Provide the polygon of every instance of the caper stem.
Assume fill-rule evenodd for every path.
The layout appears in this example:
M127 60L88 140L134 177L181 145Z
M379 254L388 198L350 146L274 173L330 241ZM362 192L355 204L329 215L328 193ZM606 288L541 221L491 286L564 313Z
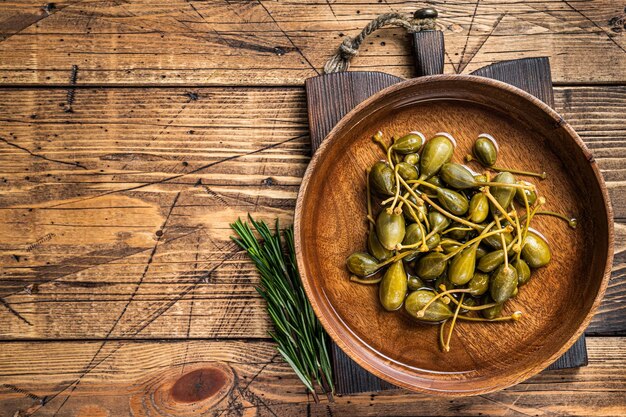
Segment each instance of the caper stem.
M394 169L395 176L396 180L396 189L393 201L391 205L391 206L392 211L395 207L397 203L400 193L400 176L398 171L399 167L397 164Z
M367 279L361 278L355 275L350 275L350 280L351 282L355 282L360 284L369 285L377 284L382 280L382 276L381 276L374 278Z
M502 228L498 230L491 232L487 233L488 231L493 225L486 227L484 231L478 236L471 240L461 245L457 248L452 251L444 257L444 260L448 260L463 250L471 245L481 241L482 239L499 234L506 232L507 230L506 228Z
M454 327L461 308L461 305L464 298L465 294L462 294L461 297L460 303L458 304L456 309L449 329L448 336L446 340L445 349L446 353L450 351L450 343Z
M387 159L392 169L395 169L395 165L392 158L391 153L393 149L393 146L389 146L387 150Z
M518 262L519 262L524 244L528 228L530 227L530 220L529 216L530 210L529 202L526 193L522 193L524 201L525 209L525 225L521 234L519 238L520 246L520 250L517 254L516 258Z
M444 320L440 325L439 332L439 340L440 346L443 351L445 351L444 332L445 324L446 324L448 320Z
M470 231L475 229L468 227L453 227L447 229L441 233L443 235L453 231Z
M369 178L371 170L368 168L366 171L366 180L367 202L367 219L369 220L370 232L371 233L375 224L372 213L371 201L371 197L370 178Z
M425 201L438 211L447 217L458 222L474 229L478 231L482 231L484 227L478 224L470 222L464 219L454 215L450 213L435 203L425 193L421 193L414 197L419 198ZM403 185L409 189L416 191L411 188L406 181L404 181L400 176L400 180ZM409 181L409 183L413 183L415 181Z
M501 241L503 249L504 255L504 259L505 271L508 271L508 250L504 236L504 234L500 234ZM502 230L502 228L500 220L498 217L495 217L495 221L499 229Z
M428 203L434 208L445 216L457 222L465 225L479 231L483 230L483 226L468 221L464 219L454 215L450 213L435 203L425 194L421 194L421 198Z
M534 214L537 215L546 215L556 217L566 221L571 228L574 229L577 227L577 219L572 217L568 217L560 213L555 212L551 211L545 211L541 210L543 211L538 211Z
M533 185L526 185L517 183L509 184L494 182L487 181L485 182L478 182L476 186L478 187L483 186L504 186L510 188L518 188L524 190L533 190L533 191L537 188Z
M402 259L413 253L413 251L406 251L404 252L398 253L392 257L378 264L377 263L378 269L379 269L386 265Z
M463 304L461 305L462 309L468 310L471 311L478 311L486 309L493 307L497 305L497 303L489 303L491 304L486 304L478 306L470 306ZM459 301L458 301L452 297L451 298L452 302L458 305L459 305Z
M428 247L426 241L426 232L418 217L411 206L411 202L407 200L404 197L400 196L401 202L405 202L407 205L409 212L415 221L418 226L419 227L422 239L422 243L423 247Z
M482 322L490 322L509 321L513 320L514 321L519 321L523 312L517 311L509 316L493 318L493 319L480 318L464 316L465 315L459 315L458 318L459 319L467 321Z
M538 173L532 172L513 169L493 166L488 167L488 168L494 171L499 172L509 172L515 174L527 176L536 177L542 179L542 180L547 178L547 173L545 172Z
M423 317L427 308L431 305L437 300L441 298L450 294L457 293L470 293L470 290L466 289L453 289L451 290L446 290L440 293L438 293L425 304L416 314L417 317Z
M512 201L511 206L513 208L515 220L516 234L515 239L512 240L511 244L507 247L507 251L512 249L516 240L517 242L517 247L518 248L514 249L516 260L519 262L521 254L521 250L523 245L522 231L518 212L515 207L514 203Z
M489 187L486 187L482 189L484 193L487 197L494 205L500 212L510 224L513 224L514 222L511 218L508 213L493 196L490 192Z
M408 181L410 182L414 181L412 182L419 184L419 185L423 185L432 189L437 190L441 187L439 187L433 184L431 184L425 181L419 179L417 180Z
M525 242L526 237L528 233L532 219L538 210L540 206L544 204L545 202L545 198L541 197L540 197L535 205L530 211L530 213L526 212L526 222L525 227L523 231L523 242Z

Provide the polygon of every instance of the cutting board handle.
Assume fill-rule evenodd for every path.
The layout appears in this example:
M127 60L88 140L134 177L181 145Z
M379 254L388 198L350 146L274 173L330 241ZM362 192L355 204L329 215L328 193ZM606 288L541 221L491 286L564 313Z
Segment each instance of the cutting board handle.
M425 30L412 33L413 37L413 49L416 72L416 77L439 74L443 74L445 48L443 32L439 30ZM437 18L438 12L433 8L425 8L415 11L414 19Z

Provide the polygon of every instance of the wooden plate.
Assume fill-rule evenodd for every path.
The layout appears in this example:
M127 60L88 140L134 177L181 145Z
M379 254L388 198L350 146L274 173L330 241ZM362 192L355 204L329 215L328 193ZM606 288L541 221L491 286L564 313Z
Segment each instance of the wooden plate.
M586 328L606 289L612 262L613 226L611 209L605 184L593 157L574 130L547 105L521 90L501 82L481 77L437 75L414 79L394 85L372 96L346 115L331 132L314 156L305 174L297 202L295 218L295 232L297 259L304 286L315 311L328 333L349 356L371 373L401 387L439 395L472 395L495 391L520 382L544 369L568 349ZM537 217L532 225L549 238L554 258L548 266L534 272L530 283L522 288L515 299L506 303L505 313L520 310L526 313L519 323L460 323L453 337L450 352L442 354L437 345L437 326L416 323L401 311L386 312L379 306L377 286L364 286L350 282L344 261L351 252L364 250L367 231L366 215L365 169L384 156L370 138L379 129L388 137L418 130L431 137L438 132L449 132L458 141L454 160L460 163L479 133L489 133L496 138L500 147L498 165L548 173L548 180L534 181L547 200L546 209L576 214L579 226L573 231L561 220L545 216Z

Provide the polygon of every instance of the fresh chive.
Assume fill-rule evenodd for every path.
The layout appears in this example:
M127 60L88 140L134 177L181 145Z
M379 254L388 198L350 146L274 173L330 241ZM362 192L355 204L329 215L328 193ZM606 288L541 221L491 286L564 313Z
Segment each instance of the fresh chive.
M293 227L289 227L281 231L277 219L273 232L264 221L256 221L248 214L249 223L239 220L230 225L238 236L230 238L247 252L260 274L260 284L256 289L266 302L268 314L274 324L274 331L268 334L276 342L278 351L314 397L315 401L319 401L318 390L327 395L331 401L334 391L327 336L321 324L315 315L301 283L296 261Z

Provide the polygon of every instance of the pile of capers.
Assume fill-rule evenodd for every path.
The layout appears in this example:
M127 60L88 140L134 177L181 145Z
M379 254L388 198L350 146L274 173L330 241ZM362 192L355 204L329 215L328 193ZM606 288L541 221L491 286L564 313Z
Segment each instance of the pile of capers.
M519 288L530 281L532 270L546 266L552 257L548 242L541 233L531 228L531 222L536 215L549 215L565 219L570 227L576 227L576 220L555 212L540 210L545 201L531 182L518 180L514 175L546 179L546 174L497 167L498 146L494 138L486 134L479 135L465 161L473 164L480 173L463 164L451 162L457 142L448 134L440 133L426 141L423 134L415 131L386 143L380 131L373 138L385 150L386 158L375 163L367 172L367 216L369 227L366 252L352 253L347 260L347 267L352 274L350 280L363 284L379 284L379 301L386 311L399 310L404 304L404 310L418 322L440 323L439 339L442 350L449 351L452 331L457 320L489 322L519 320L523 314L518 311L506 316L501 315L504 303L517 295ZM446 339L445 326L449 321L450 325ZM375 214L373 207L379 208Z

